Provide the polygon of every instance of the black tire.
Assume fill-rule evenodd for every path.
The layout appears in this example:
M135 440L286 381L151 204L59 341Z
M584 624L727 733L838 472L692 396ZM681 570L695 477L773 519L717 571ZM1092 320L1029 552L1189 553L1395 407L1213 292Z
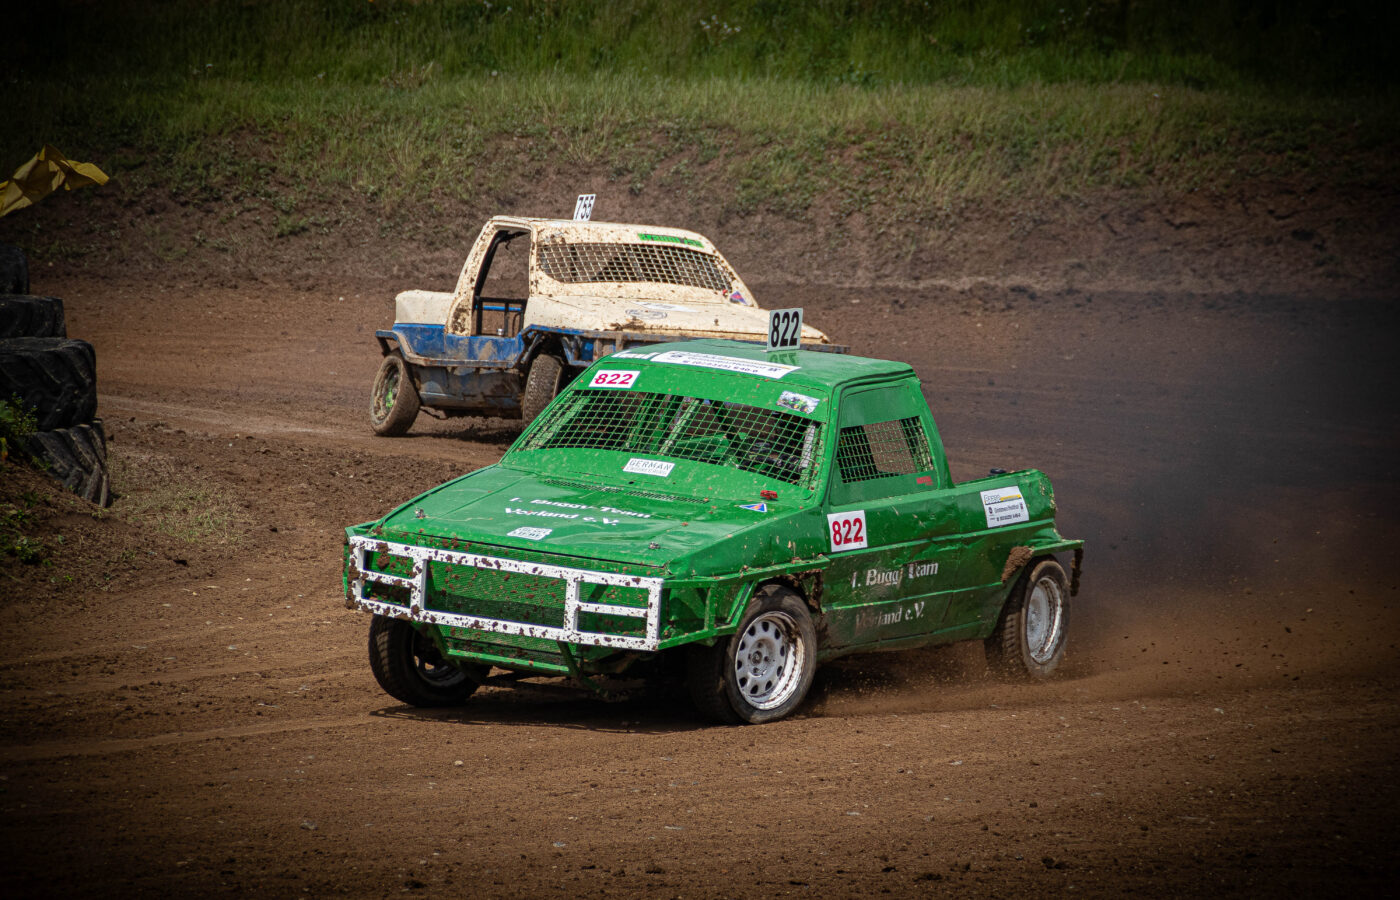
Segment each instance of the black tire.
M1063 659L1070 611L1068 579L1062 567L1052 558L1046 557L1032 562L1022 574L1007 600L996 629L984 644L989 667L1000 676L1021 679L1045 679L1052 675Z
M417 416L420 408L420 399L412 380L408 364L398 353L391 353L385 357L376 376L372 392L370 416L373 429L376 434L383 436L400 436L409 430Z
M26 256L20 248L10 244L0 244L0 294L29 294L29 277Z
M564 362L557 357L549 355L540 355L535 358L530 367L521 403L521 416L523 423L527 425L533 421L556 396L561 385L564 371Z
M368 646L371 669L377 682L386 693L404 703L419 707L441 707L461 704L474 692L485 672L478 667L470 672L468 666L445 658L431 639L408 621L375 615L370 626Z
M761 724L788 716L803 702L812 683L816 668L817 639L809 610L800 595L782 585L767 585L760 589L748 605L737 632L711 646L691 645L687 680L693 702L703 715L723 723Z
M101 507L109 506L112 500L105 437L100 419L88 424L83 424L68 428L37 432L29 436L29 453L47 465L49 474L62 482L65 488Z
M0 341L0 398L9 399L16 398L35 415L36 431L51 431L91 422L97 407L95 352L90 344L81 340L61 338L20 337Z
M58 298L21 295L0 295L0 339L29 336L36 337L67 337L63 302Z

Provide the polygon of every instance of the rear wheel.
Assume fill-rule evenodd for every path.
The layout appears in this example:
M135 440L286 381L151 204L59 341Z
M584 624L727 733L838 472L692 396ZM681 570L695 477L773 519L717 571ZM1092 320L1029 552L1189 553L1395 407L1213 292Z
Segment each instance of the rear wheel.
M525 390L521 402L522 420L527 425L534 420L555 397L561 384L565 365L561 359L548 355L539 355L532 363L528 373Z
M998 673L1008 677L1042 679L1052 675L1063 659L1069 613L1069 597L1068 580L1062 567L1052 557L1034 561L1022 575L1007 601L996 629L984 644L989 666Z
M747 607L738 632L712 646L694 645L689 659L688 684L696 707L708 717L727 723L759 724L786 717L801 704L811 686L816 666L816 635L807 606L797 593L780 585L768 585L760 589Z
M421 707L437 707L457 705L465 701L475 690L485 671L475 666L471 672L466 664L454 662L444 657L431 638L407 621L375 615L369 631L369 657L372 671L376 680L386 693L406 704Z
M371 423L374 431L381 436L398 436L408 432L420 409L420 399L414 386L406 361L398 353L391 353L385 357L375 379L371 401Z

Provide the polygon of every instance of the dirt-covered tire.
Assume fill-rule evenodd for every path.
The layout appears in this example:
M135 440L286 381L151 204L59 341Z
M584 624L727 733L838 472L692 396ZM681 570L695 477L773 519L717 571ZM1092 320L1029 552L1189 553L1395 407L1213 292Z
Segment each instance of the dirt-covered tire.
M0 341L0 399L17 398L35 417L37 431L49 431L91 422L97 407L95 352L90 344L81 340L61 338L20 337Z
M557 357L543 354L534 359L528 372L525 389L521 401L521 417L524 424L532 422L555 397L562 383L564 368L564 362Z
M37 432L29 436L28 448L31 455L47 466L47 471L70 491L99 506L109 506L112 498L104 431L100 419L68 428Z
M391 353L385 357L376 376L372 392L370 415L372 427L376 434L383 436L398 436L407 432L415 420L420 408L420 399L413 383L408 364L398 353Z
M26 256L20 248L10 244L0 244L0 294L29 294L29 276Z
M67 337L63 302L58 298L21 295L0 295L0 339L19 337Z
M432 640L407 621L375 615L370 625L368 646L371 669L376 680L384 691L401 702L418 707L441 707L461 704L474 692L484 671L469 671L467 664L461 664L445 659Z
M1021 679L1044 679L1052 675L1063 659L1070 609L1070 594L1068 580L1062 567L1051 557L1034 561L1022 574L1006 602L996 629L984 644L989 667L1000 676Z
M711 646L692 644L688 659L687 682L693 702L701 713L714 720L726 723L760 724L786 717L804 701L816 671L817 638L805 600L789 588L779 585L767 585L759 590L746 609L737 632Z

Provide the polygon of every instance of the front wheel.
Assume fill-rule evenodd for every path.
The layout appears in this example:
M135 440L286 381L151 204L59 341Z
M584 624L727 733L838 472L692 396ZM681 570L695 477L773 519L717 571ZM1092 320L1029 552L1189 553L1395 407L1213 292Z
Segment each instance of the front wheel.
M1033 562L1012 590L995 631L984 643L989 666L1000 675L1022 678L1044 679L1052 675L1063 659L1069 615L1069 597L1068 580L1062 567L1051 557Z
M807 606L797 593L780 585L767 585L759 590L747 608L736 633L712 646L694 645L689 658L688 685L695 704L702 713L720 722L758 724L783 718L795 710L804 699L812 683L816 667L817 638Z
M432 639L406 621L375 614L369 632L369 659L374 677L386 693L404 703L419 707L437 707L457 705L465 701L474 691L485 672L478 667L469 672L466 664L453 662L444 657Z
M384 436L398 436L407 432L418 414L420 406L420 400L412 381L407 362L397 353L390 353L384 359L374 381L371 402L371 423L375 433Z
M556 357L542 354L534 359L528 372L525 389L521 401L521 418L525 425L531 423L555 397L562 382L564 367L563 361Z

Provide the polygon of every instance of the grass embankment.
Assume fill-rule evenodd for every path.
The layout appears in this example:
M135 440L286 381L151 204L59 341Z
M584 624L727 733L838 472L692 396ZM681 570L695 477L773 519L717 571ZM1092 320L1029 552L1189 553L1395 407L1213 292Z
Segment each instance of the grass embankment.
M1394 182L1398 110L1392 75L1365 51L1393 15L1334 5L1322 18L1300 5L1266 19L1205 2L1080 4L1013 2L921 4L654 2L591 4L570 0L491 3L291 0L284 2L72 5L63 29L39 29L19 54L20 125L0 135L0 171L15 167L46 141L103 165L133 191L164 187L183 199L218 201L259 198L277 207L279 235L315 226L301 210L331 196L369 196L385 209L442 196L468 201L518 186L524 162L603 172L630 188L702 189L738 213L764 208L799 217L818 201L845 213L878 204L897 216L919 216L967 202L1022 204L1116 188L1172 193L1264 177L1342 184Z

